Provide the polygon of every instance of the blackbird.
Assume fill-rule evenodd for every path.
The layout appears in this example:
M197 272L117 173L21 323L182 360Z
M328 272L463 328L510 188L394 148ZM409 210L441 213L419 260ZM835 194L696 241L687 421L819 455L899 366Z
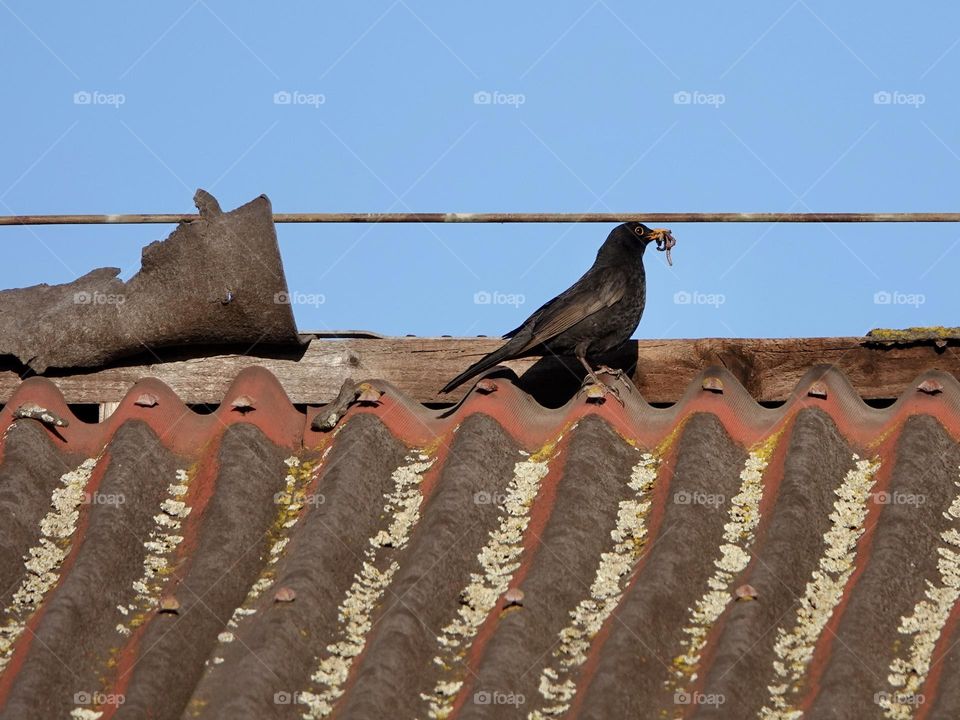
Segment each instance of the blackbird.
M573 286L542 306L521 325L503 337L510 339L503 346L482 358L444 386L440 393L448 393L466 381L505 360L535 355L575 356L584 366L590 379L600 384L588 359L618 347L629 339L639 324L645 306L646 286L643 259L644 250L651 241L656 241L658 250L666 251L668 260L675 241L668 229L652 229L639 222L628 222L614 228L598 251L594 264Z

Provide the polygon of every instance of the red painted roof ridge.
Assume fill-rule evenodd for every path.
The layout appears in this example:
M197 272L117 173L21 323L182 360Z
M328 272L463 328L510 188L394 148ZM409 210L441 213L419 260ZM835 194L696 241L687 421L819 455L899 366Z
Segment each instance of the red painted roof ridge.
M843 372L828 366L812 367L780 408L761 407L732 373L721 367L708 367L690 384L679 402L667 408L652 407L635 391L620 390L622 405L610 394L601 405L578 394L560 408L547 408L506 380L493 380L495 392L471 391L461 404L452 409L430 409L413 400L389 382L369 380L384 393L377 404L352 405L345 418L366 412L378 416L398 438L411 445L425 445L448 432L474 413L485 413L499 422L522 446L536 449L566 424L589 414L599 415L620 433L652 448L685 416L701 411L716 414L734 439L748 446L767 436L802 408L817 407L830 415L849 439L866 446L913 413L934 414L955 438L960 438L960 382L949 373L933 370L921 373L890 407L881 409L866 405ZM26 403L35 403L67 421L67 426L52 428L51 436L69 450L90 454L102 448L120 425L130 419L145 421L176 454L192 455L233 422L253 423L277 445L293 448L316 446L322 433L310 429L310 423L320 408L308 408L306 415L294 408L275 375L260 366L241 370L225 392L220 406L211 414L194 413L163 381L144 377L130 388L114 413L104 423L87 423L77 419L53 380L36 376L23 381L0 414L0 433L12 424L14 411ZM927 392L917 389L927 380Z

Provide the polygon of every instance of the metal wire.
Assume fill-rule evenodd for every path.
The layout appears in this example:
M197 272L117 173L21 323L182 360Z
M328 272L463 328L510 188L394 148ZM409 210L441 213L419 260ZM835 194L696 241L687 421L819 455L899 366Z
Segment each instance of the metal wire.
M695 212L653 213L550 213L407 213L278 213L273 215L274 223L613 223L637 221L649 224L684 223L829 223L960 222L960 213L924 212L860 213L790 213L768 212L744 213L699 213ZM196 221L200 216L196 214L126 214L104 215L65 215L26 215L0 216L0 225L88 225L111 224L173 224Z

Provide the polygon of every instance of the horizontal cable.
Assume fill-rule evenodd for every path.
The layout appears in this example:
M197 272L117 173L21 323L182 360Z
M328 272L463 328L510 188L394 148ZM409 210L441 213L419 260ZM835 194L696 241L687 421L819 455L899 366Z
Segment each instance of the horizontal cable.
M649 224L714 222L753 223L777 223L936 222L960 222L960 213L919 212L863 213L792 213L770 212L742 213L697 213L693 212L655 213L451 213L405 213L276 213L273 217L275 223L613 223L637 221ZM196 221L200 216L196 214L148 214L62 215L26 215L0 216L0 225L14 226L21 225L159 224L171 224Z

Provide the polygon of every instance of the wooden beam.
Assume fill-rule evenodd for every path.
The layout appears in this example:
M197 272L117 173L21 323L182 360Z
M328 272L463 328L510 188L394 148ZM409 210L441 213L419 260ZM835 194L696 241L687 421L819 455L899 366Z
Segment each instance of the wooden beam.
M275 374L293 403L317 404L329 402L337 393L344 378L387 380L421 403L454 402L468 390L471 383L444 397L436 392L443 383L501 343L499 339L423 338L387 338L377 339L313 339L302 353L284 352L258 357L235 354L199 356L165 355L162 360L81 372L48 374L70 403L106 403L119 401L138 378L155 377L166 383L188 404L217 404L239 371L257 364ZM864 399L895 399L924 370L944 370L960 378L960 352L952 339L948 346L937 347L933 341L902 345L877 346L860 337L837 338L654 340L635 341L617 360L621 367L631 368L634 381L646 400L659 403L676 402L699 372L710 365L723 365L737 377L758 401L785 401L805 373L814 365L829 364L843 371ZM530 358L506 363L522 377L522 385L542 399L544 386L559 397L579 384L575 364L567 369L558 360ZM0 366L0 403L6 402L21 381L11 366Z
M119 402L105 402L99 403L98 418L98 422L103 422L107 419L115 412L119 405Z

